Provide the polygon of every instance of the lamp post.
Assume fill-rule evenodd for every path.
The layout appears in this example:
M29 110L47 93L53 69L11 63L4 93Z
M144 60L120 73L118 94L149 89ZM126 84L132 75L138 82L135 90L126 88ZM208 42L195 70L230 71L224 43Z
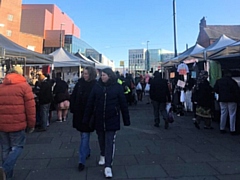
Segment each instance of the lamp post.
M63 47L63 41L62 43L63 39L62 28L63 25L65 25L65 23L61 23L60 28L60 47Z
M176 5L175 0L173 0L173 19L174 33L174 57L177 57L177 49L176 34L176 11L175 13Z
M147 65L146 70L149 71L149 58L148 45L149 41L147 41L147 54L146 61L147 59L146 63Z

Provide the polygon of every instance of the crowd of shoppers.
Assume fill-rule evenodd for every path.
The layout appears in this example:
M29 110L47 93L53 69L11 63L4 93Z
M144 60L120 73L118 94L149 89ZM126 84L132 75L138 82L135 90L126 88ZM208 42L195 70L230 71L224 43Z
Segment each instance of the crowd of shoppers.
M104 167L104 174L107 179L113 177L112 167L114 158L116 134L121 126L121 117L125 126L130 126L130 117L128 108L136 101L140 102L145 98L147 104L152 104L153 109L152 118L155 127L160 127L161 117L164 124L164 129L169 129L169 119L167 109L167 105L172 104L172 89L168 82L159 71L155 71L152 77L149 73L145 75L137 74L134 80L131 74L122 75L118 72L114 73L111 68L106 68L101 70L99 79L97 79L96 68L88 66L83 69L82 77L79 79L70 96L68 83L63 80L58 76L54 81L49 79L46 74L38 73L38 79L33 90L27 83L23 76L21 67L15 66L5 78L0 86L0 142L2 149L2 156L3 163L0 169L0 174L10 179L13 175L13 168L24 146L26 137L25 132L32 133L34 130L42 132L46 131L51 119L51 104L57 112L57 122L63 122L67 120L68 108L73 115L72 124L75 129L80 132L79 145L78 170L83 171L86 165L86 160L91 156L90 137L92 132L96 131L100 150L98 164ZM226 124L229 113L230 125L230 131L232 135L236 135L236 118L237 104L240 99L240 91L236 81L232 80L230 71L225 71L223 77L217 80L213 88L209 84L207 71L201 71L198 76L192 89L192 96L194 119L194 123L196 128L200 129L200 121L204 120L204 129L213 129L211 125L213 116L215 96L217 93L221 111L220 128L220 133L226 133Z

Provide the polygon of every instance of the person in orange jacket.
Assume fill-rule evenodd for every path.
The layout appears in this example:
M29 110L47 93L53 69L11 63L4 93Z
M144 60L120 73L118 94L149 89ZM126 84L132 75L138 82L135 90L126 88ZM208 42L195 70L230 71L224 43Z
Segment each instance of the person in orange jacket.
M13 175L13 170L16 162L22 151L25 144L26 138L26 130L30 133L34 131L35 124L36 120L35 115L36 115L35 108L35 104L34 97L31 86L27 83L26 79L22 76L23 72L22 68L20 66L16 66L12 69L11 73L7 74L3 81L0 85L0 144L2 149L1 153L2 157L2 167L0 167L0 179L5 179L3 178L11 179Z

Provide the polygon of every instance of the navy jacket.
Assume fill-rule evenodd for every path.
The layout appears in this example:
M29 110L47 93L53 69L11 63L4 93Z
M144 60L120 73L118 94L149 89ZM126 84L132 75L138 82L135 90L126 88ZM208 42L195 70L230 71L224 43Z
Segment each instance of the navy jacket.
M115 81L109 84L104 84L100 79L95 85L93 88L88 100L87 106L85 110L83 122L88 124L90 120L92 115L93 115L95 120L95 124L94 126L97 131L115 131L120 129L120 112L121 110L124 125L126 126L130 125L130 119L128 107L122 86Z
M229 76L223 77L222 78L217 80L214 86L214 90L218 95L219 93L219 97L218 101L221 102L239 102L240 97L239 99L240 93L239 88L237 82L230 77Z
M170 93L168 86L167 80L163 79L159 76L154 77L151 81L150 86L150 96L151 100L156 101L162 103L171 102L171 98Z

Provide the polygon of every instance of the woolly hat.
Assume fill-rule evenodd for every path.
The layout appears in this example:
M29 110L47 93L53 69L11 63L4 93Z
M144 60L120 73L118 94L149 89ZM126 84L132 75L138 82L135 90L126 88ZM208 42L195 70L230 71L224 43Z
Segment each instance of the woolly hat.
M13 70L10 72L15 73L22 75L23 74L23 70L22 67L18 66L15 66L11 69Z

